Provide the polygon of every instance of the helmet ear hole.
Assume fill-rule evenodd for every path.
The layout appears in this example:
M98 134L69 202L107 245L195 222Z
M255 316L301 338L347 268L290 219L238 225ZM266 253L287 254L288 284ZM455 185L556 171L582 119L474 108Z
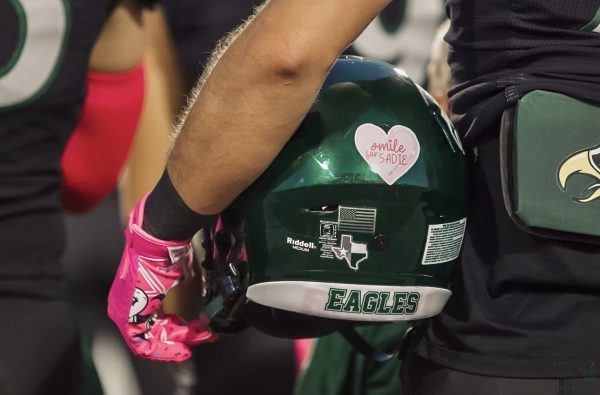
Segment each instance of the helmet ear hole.
M338 209L339 205L325 205L316 207L308 208L305 211L311 214L322 215L329 215L335 213Z

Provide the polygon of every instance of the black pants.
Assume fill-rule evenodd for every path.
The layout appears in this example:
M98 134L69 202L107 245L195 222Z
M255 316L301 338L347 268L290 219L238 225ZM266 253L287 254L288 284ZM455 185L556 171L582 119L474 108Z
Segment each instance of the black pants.
M402 373L403 395L591 395L600 394L600 377L585 378L529 379L491 377L470 374L451 369L440 365L417 355L413 354L404 360Z
M76 324L70 309L66 303L54 300L47 300L33 297L9 297L3 296L0 300L0 309L2 320L0 324L0 395L41 395L50 394L73 395L81 393L82 377L82 362L79 337L77 333Z

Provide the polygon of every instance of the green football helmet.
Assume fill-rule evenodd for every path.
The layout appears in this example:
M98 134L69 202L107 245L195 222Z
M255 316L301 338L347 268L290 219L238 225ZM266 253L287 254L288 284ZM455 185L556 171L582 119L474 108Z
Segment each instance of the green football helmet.
M215 242L208 252L213 259L204 267L220 267L220 275L213 278L207 292L219 303L209 303L207 310L213 318L213 330L226 331L233 315L242 316L246 323L272 335L286 337L315 337L352 325L364 323L418 320L439 314L450 295L449 276L460 252L466 224L467 197L464 152L454 129L434 100L401 70L384 62L358 57L342 57L335 63L310 111L297 131L265 173L244 192L222 215L219 228L212 238Z

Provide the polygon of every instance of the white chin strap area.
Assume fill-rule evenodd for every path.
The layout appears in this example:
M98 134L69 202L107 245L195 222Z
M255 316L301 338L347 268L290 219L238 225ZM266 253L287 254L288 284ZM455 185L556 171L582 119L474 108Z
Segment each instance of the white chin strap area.
M430 317L439 314L452 293L448 289L423 286L397 286L291 281L276 281L251 285L245 294L249 300L262 305L303 314L334 319L373 322L382 322L416 320Z

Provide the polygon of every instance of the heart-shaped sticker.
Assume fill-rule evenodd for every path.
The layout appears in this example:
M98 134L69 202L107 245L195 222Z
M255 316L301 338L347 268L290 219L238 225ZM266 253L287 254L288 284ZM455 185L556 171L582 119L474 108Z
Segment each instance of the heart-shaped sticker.
M396 125L390 128L387 134L383 129L376 125L368 123L359 126L355 133L355 144L357 149L360 154L369 165L372 171L379 175L388 185L392 185L401 177L413 167L419 157L420 151L420 144L414 132L410 129L401 125Z

